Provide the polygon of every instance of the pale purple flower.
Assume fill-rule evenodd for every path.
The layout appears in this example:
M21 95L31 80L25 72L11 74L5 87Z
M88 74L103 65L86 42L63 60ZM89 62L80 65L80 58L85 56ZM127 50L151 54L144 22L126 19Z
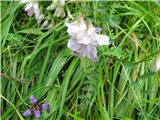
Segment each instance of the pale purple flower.
M37 103L37 101L33 95L29 97L30 101L33 105L36 105Z
M26 117L31 115L31 110L29 109L28 109L22 114Z
M102 28L96 27L95 30L96 33L101 32Z
M93 25L89 20L88 23L85 22L83 17L80 17L80 19L74 22L70 23L66 22L67 30L67 31L71 38L69 40L67 44L68 48L69 48L77 55L82 57L86 56L92 60L94 61L98 61L97 52L96 46L108 45L109 43L109 37L106 35L100 35L96 33L101 31L101 28L95 27Z
M33 111L35 118L39 118L41 114L42 110L46 110L48 113L50 111L50 107L48 103L43 103L41 106L37 101L36 99L33 95L29 97L30 101L32 104L32 109L27 109L23 114L25 117L30 116L32 113Z
M25 12L27 12L28 17L29 16L32 16L34 13L34 4L33 3L29 3L25 6L25 10L24 8Z
M48 113L50 111L50 107L48 103L43 103L45 104L42 104L41 108L43 109L41 110L46 110Z
M40 110L35 110L37 109L33 110L34 114L36 118L39 118L41 113L40 114Z
M33 16L34 15L38 23L42 23L40 22L44 19L44 15L40 13L39 6L39 5L38 1L34 0L36 1L24 0L20 0L20 3L26 4L24 9L27 13L28 16Z

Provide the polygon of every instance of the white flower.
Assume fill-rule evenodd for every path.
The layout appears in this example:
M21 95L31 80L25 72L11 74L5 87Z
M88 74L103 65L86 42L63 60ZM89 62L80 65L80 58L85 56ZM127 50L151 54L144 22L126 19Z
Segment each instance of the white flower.
M40 14L39 5L37 1L25 0L21 0L20 3L26 4L25 7L25 9L24 9L27 13L28 16L33 16L34 15L38 23L42 23L40 22L44 19L44 15L42 14Z
M41 23L42 21L42 20L46 17L42 14L35 16L37 21L37 23Z
M59 17L65 17L65 12L63 8L64 7L57 7L55 11L54 16Z
M158 71L160 71L160 50L157 56L155 62L157 72Z
M20 3L24 3L22 4L29 2L29 0L20 0Z
M53 0L50 6L47 7L47 10L55 10L54 16L59 17L65 17L65 12L63 7L65 4L65 0Z
M25 9L24 9L27 13L28 16L32 16L34 13L34 4L32 3L28 3L25 7Z
M80 17L80 19L72 23L67 23L66 21L66 26L68 27L67 31L71 38L70 39L68 42L67 46L76 54L83 57L86 56L93 60L94 61L98 61L97 52L96 46L108 45L109 43L109 37L105 35L100 35L96 33L102 29L98 28L95 28L91 22L90 20L87 24L86 24L83 17Z
M65 0L59 0L59 2L63 7L65 4Z
M41 26L41 28L45 29L49 29L50 28L53 26L50 22L50 25L48 20L45 20Z
M55 10L59 3L58 2L60 1L56 0L53 0L51 4L51 6L50 4L47 8L47 10Z
M47 27L49 22L47 21L49 20L45 20L41 26L43 28Z
M160 71L160 49L157 55L152 61L150 65L150 71L153 72Z
M160 58L158 59L157 59L156 63L156 67L157 71L160 71Z

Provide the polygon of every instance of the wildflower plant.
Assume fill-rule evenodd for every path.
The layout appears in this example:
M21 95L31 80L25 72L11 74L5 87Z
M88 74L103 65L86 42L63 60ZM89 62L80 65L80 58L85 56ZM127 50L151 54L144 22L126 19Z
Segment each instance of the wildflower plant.
M41 115L42 110L48 111L46 112L49 113L50 111L50 107L48 103L44 103L42 104L38 103L37 99L33 96L31 96L29 97L31 104L32 102L32 108L30 109L28 109L23 112L23 116L27 117L32 115L33 113L35 117L35 118L39 118Z
M65 0L52 0L52 1L51 5L47 7L47 10L51 11L55 10L54 15L54 16L63 18L64 16L65 18L65 9L64 11Z
M39 8L39 5L38 1L34 0L20 0L20 3L25 4L26 4L24 9L28 16L33 16L34 15L37 21L37 23L41 23L44 18L44 16L41 12Z
M1 87L1 92L0 96L1 107L0 112L2 120L30 120L34 119L49 120L104 120L160 120L160 111L159 107L160 103L160 52L160 7L158 1L145 1L141 2L133 1L129 1L83 0L54 0L50 1L34 0L14 0L8 1L2 0L0 4L1 6L1 55L0 59L1 63L0 67ZM26 106L24 101L27 95L32 95L29 98L30 104ZM43 98L43 102L38 100L38 98ZM37 100L32 94L36 94Z
M78 20L71 23L66 22L67 31L70 37L67 44L68 48L70 48L73 52L75 54L81 57L87 56L89 58L94 61L98 61L97 50L97 48L96 47L104 45L109 45L109 37L107 35L103 35L97 34L102 30L98 27L94 27L91 21L85 22L83 17L81 16Z

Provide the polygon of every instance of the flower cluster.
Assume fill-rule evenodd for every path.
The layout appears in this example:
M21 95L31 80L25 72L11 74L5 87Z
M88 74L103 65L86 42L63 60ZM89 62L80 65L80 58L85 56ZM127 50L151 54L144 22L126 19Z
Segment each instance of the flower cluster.
M38 103L34 96L30 96L30 99L29 97L31 104L32 102L32 107L33 105L32 109L27 109L23 114L25 117L33 115L32 114L33 111L35 117L38 118L40 117L41 113L42 110L46 110L48 113L50 111L50 107L48 103L44 103L41 105Z
M41 23L44 18L44 15L40 13L39 6L39 5L38 1L33 0L35 1L31 0L33 1L29 0L21 0L20 3L26 4L25 7L25 9L24 9L27 13L28 16L33 16L34 15L38 23Z
M106 35L102 35L96 34L101 31L101 28L98 28L94 27L91 21L88 21L88 23L85 22L83 17L81 16L78 20L72 23L70 23L66 22L66 26L68 27L67 31L71 38L69 40L67 46L77 55L81 57L87 56L89 58L94 61L98 61L97 52L96 46L108 45L109 43L109 37Z
M20 3L25 4L26 4L25 7L25 9L24 9L27 13L28 16L33 16L34 15L37 21L37 23L41 24L41 22L42 24L41 27L41 28L48 29L52 27L53 26L50 22L50 25L48 20L44 20L45 18L45 16L40 12L39 5L38 1L34 0L21 0ZM42 22L43 20L45 22L42 23Z
M65 4L65 0L53 0L50 6L47 7L47 10L51 10L49 11L55 10L54 16L59 17L65 17L65 12L63 7Z

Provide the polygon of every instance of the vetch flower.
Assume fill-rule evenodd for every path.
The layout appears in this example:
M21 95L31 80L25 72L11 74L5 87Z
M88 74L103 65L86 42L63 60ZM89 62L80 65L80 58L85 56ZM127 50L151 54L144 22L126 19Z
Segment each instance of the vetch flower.
M37 103L37 101L33 95L29 97L30 101L33 105L36 105Z
M39 118L41 113L40 114L40 110L36 109L34 110L33 111L36 118Z
M45 29L49 29L53 26L51 22L50 25L48 20L45 20L41 26L41 28Z
M42 23L40 22L44 19L44 15L40 13L39 6L39 5L38 1L34 0L20 0L20 3L25 4L26 4L24 9L28 16L33 16L34 15L38 23Z
M49 114L50 110L50 107L48 103L45 103L41 105L41 107L42 109L47 111Z
M160 55L158 59L157 57L156 63L156 67L157 71L160 71Z
M58 4L59 4L58 1L59 0L52 0L52 2L47 8L47 10L55 10Z
M29 109L28 109L22 114L26 117L31 115L31 110Z
M52 1L51 5L47 7L47 10L51 10L49 11L55 10L54 16L59 17L65 17L65 11L63 7L65 4L65 0L52 0Z
M98 61L97 53L97 49L96 47L104 45L108 45L109 43L109 37L106 35L100 35L97 33L101 31L101 28L97 27L94 27L91 21L85 22L83 17L81 16L78 20L71 23L66 22L67 30L67 31L71 38L69 40L67 44L68 48L69 48L77 55L81 57L87 56L89 58L94 61Z
M64 7L57 7L55 11L54 16L59 17L63 17L61 18L65 17L65 12L63 8Z
M47 21L49 20L45 20L41 26L43 28L47 27L49 22Z
M34 96L33 95L29 97L30 101L32 104L32 108L31 109L27 109L23 114L25 117L33 115L31 114L33 113L35 117L35 118L39 118L41 114L42 110L46 110L49 114L50 108L50 107L48 103L44 103L42 104L38 103L38 102Z
M20 3L24 3L22 4L29 2L29 0L20 0Z
M150 71L153 72L160 71L160 49L159 51L156 57L155 57L150 65Z

